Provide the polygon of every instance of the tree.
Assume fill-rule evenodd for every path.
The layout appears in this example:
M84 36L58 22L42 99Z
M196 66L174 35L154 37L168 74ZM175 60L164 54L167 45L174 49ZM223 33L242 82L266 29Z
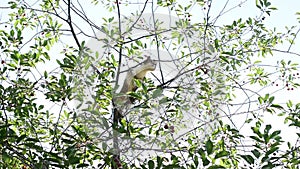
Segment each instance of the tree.
M221 5L212 0L197 0L185 1L165 0L149 1L93 0L85 2L66 0L51 0L35 1L12 0L0 6L3 11L0 33L1 56L0 111L0 168L7 168L210 168L299 168L300 104L292 100L285 100L284 104L277 101L278 93L296 91L298 86L299 68L295 60L281 59L280 54L295 56L300 56L299 51L294 50L300 29L295 26L287 27L285 32L280 32L267 26L265 22L277 9L267 0L257 0L253 7L258 11L257 16L237 17L229 22L226 14L250 7L250 1L242 1L229 7L230 0ZM155 63L155 70L136 77L147 58ZM275 127L280 120L295 131L287 136L282 133L283 129ZM130 78L130 90L120 90L130 75L134 75ZM277 122L267 123L266 117L276 118ZM99 17L99 11L103 12L103 17ZM278 62L270 61L269 57Z

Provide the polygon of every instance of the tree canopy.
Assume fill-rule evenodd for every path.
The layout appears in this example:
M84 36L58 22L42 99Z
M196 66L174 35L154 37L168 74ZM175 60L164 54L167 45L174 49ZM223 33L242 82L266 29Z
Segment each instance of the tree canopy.
M1 51L0 58L0 168L29 168L33 169L60 168L139 168L143 169L176 168L205 168L209 169L226 168L284 168L297 169L300 165L299 148L300 129L300 104L298 100L300 71L298 63L300 54L298 47L300 26L300 11L294 14L295 25L286 25L285 30L271 25L268 19L281 8L269 0L243 1L227 0L223 2L212 0L73 0L9 0L1 3L0 42Z

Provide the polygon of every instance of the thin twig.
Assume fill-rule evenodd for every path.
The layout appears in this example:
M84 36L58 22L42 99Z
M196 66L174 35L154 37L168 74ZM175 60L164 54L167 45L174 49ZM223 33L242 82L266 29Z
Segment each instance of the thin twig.
M68 0L68 5L67 3L68 9L68 17L67 22L70 28L74 39L79 49L81 50L81 46L79 41L77 37L72 24L71 11L71 0Z

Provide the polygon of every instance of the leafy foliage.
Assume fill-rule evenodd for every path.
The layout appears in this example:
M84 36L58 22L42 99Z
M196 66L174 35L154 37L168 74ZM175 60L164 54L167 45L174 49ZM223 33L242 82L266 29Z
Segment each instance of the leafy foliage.
M4 11L0 32L1 61L0 72L0 168L148 168L152 169L167 168L266 168L299 168L300 104L292 100L285 100L285 104L276 100L280 91L297 91L299 74L298 63L294 60L281 59L273 63L264 64L266 60L281 54L299 56L299 52L290 50L297 40L299 31L296 26L286 27L286 32L279 32L265 24L266 17L270 16L276 8L267 0L257 0L254 7L258 10L258 16L235 18L228 22L225 14L246 6L246 0L225 11L226 5L216 16L213 12L215 1L194 0L190 1L170 0L147 1L134 3L129 1L113 0L92 0L85 6L78 1L45 0L40 1L11 0L1 7ZM157 63L157 69L144 79L136 79L132 82L137 89L120 96L119 89L125 76L133 67L137 67L149 54ZM264 116L270 115L283 122L296 132L290 134L296 139L291 141L276 124L265 122ZM122 118L118 121L114 120L116 111L120 106L114 101L117 96L134 100L129 104L122 107ZM92 10L105 13L101 24L89 14ZM155 13L156 9L169 12L175 16ZM280 45L288 45L287 50L280 49ZM91 40L87 43L83 40L87 38ZM225 24L217 23L223 19ZM272 93L274 87L278 88ZM136 4L139 8L132 7ZM203 15L198 15L201 10Z

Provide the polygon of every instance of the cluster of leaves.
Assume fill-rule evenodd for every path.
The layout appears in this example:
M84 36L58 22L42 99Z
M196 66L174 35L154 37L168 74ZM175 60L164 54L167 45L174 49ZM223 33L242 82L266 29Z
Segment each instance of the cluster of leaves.
M244 121L251 126L250 134L246 135L241 132L234 125L224 124L222 117L229 117L230 121L232 115L220 107L229 106L234 98L233 89L241 89L248 97L246 105L254 102L248 94L245 85L256 85L265 87L271 84L270 73L258 65L254 58L272 55L277 44L283 43L283 36L296 36L290 29L284 34L265 28L263 14L270 15L272 10L276 10L268 0L257 0L256 5L261 12L261 17L235 20L231 23L224 26L215 25L217 18L213 20L209 17L213 1L191 0L186 6L175 0L158 0L157 6L164 9L169 9L178 15L177 28L168 29L161 27L162 23L154 21L154 29L146 28L143 20L134 21L122 33L120 18L116 22L114 17L104 19L102 27L94 23L70 1L50 0L41 1L38 8L22 0L11 0L4 9L9 10L8 21L0 24L5 28L0 30L1 63L0 72L0 168L100 168L167 168L273 168L277 167L298 168L300 164L299 155L299 144L287 142L288 150L280 148L286 143L279 130L274 130L271 124L265 125L258 112L278 114L285 117L285 123L297 130L300 126L300 104L294 104L289 100L285 106L274 103L275 97L268 94L264 96L257 94L255 102L259 104L259 109L246 111L254 117ZM151 48L142 40L151 38L151 45L173 52L179 53L179 59L184 65L178 66L179 72L175 77L165 81L162 71L158 84L149 79L133 81L138 89L128 95L136 100L127 116L116 123L112 119L113 96L116 92L123 59L136 61L143 58L143 51ZM108 36L102 39L106 51L102 53L92 53L78 34L89 35L72 21L73 13L94 29L98 29ZM145 143L158 146L161 153L144 158L130 158L125 149L144 150L148 149L139 143ZM183 124L185 113L199 110L201 117L195 118L196 126L191 130L175 137L180 128L187 127ZM191 23L192 7L198 6L205 12L203 23ZM298 67L295 63L280 61L279 72L285 76ZM122 1L100 1L111 11L116 10L120 17L120 6ZM131 36L133 29L147 30L149 34L138 37ZM172 40L168 48L163 33L170 31ZM247 82L239 82L243 75L239 72L244 69L248 70ZM116 157L115 146L123 147L124 153ZM291 75L283 81L298 87ZM202 37L204 42L198 40L185 44L191 37ZM206 57L218 52L218 58ZM251 145L243 144L246 139L251 140ZM52 71L44 68L49 65L54 66ZM98 0L92 0L93 5L98 5ZM65 33L73 35L71 41ZM205 138L200 135L209 130ZM207 124L213 124L210 129L206 129ZM145 7L151 2L140 3ZM293 45L294 39L286 39ZM295 134L299 142L300 132ZM163 112L157 116L154 111ZM79 101L76 108L72 105ZM112 26L115 22L119 26ZM186 82L186 77L191 80Z
M78 63L77 56L81 54L78 49L70 48L63 50L65 58L56 60L58 64L54 66L55 60L51 51L55 50L57 44L61 38L62 33L61 29L62 23L59 23L51 13L55 11L59 6L59 2L45 1L40 4L42 8L38 10L35 10L25 2L19 1L10 1L5 9L9 11L9 17L7 22L2 23L3 29L0 30L1 44L1 74L0 91L1 95L0 126L0 168L68 168L68 166L81 167L90 166L93 160L107 158L109 158L109 153L105 153L94 145L90 143L89 138L85 132L83 126L77 123L77 114L68 107L70 100L74 99L74 78L71 73L75 71ZM43 74L42 72L47 65L53 65L53 70L46 69ZM51 109L51 105L57 104L60 109Z

